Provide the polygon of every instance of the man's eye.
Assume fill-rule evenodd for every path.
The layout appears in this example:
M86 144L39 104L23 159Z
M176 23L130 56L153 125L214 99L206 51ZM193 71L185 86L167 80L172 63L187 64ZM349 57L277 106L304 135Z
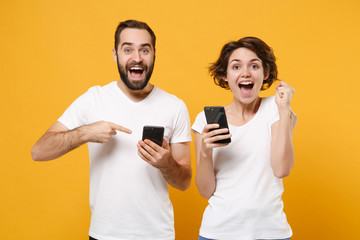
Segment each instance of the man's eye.
M142 53L146 54L150 52L149 51L148 49L142 49Z
M131 51L131 49L125 49L124 52L126 53L130 53Z

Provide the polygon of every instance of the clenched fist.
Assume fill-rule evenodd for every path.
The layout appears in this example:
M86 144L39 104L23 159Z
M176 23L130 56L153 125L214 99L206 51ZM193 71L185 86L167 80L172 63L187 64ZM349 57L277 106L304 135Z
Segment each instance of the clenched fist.
M295 91L295 89L283 81L282 81L277 85L276 86L275 101L278 106L279 110L283 109L287 109L290 107L290 103L293 95Z

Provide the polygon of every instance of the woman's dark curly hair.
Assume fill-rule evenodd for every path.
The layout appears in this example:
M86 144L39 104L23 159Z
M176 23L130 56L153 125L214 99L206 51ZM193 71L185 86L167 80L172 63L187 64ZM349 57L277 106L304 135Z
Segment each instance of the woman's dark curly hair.
M276 59L271 48L263 41L261 39L254 37L244 37L237 41L232 41L224 45L221 51L220 56L216 62L212 64L209 68L210 75L213 77L215 84L225 89L229 89L229 84L224 79L227 75L227 69L230 56L235 49L242 48L246 48L254 52L262 61L264 71L264 75L269 75L267 79L263 81L263 84L261 90L265 90L271 86L275 80L278 80L277 75L278 74L277 70Z

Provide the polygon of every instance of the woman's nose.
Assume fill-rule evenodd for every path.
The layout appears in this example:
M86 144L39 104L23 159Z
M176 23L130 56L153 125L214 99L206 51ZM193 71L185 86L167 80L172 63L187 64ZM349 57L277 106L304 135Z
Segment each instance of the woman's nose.
M250 76L250 72L248 68L244 67L246 68L242 68L241 75L241 77L249 77Z

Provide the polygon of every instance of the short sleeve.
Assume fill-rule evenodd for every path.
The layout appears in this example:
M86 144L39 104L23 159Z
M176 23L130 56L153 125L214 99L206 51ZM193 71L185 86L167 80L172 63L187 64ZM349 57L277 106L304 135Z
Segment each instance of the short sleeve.
M275 101L275 96L273 96L269 98L270 112L270 125L271 125L280 119L279 116L279 112L278 107ZM297 117L295 113L293 112L291 108L290 107L291 116L294 120L294 128L296 125L297 121Z
M91 98L92 92L90 88L88 91L76 99L66 110L63 114L58 120L60 122L69 129L71 130L84 125L88 124L88 119L89 111L91 104Z
M275 96L273 96L269 98L270 121L270 125L271 125L280 119L279 115L279 111L275 101Z
M191 142L190 121L190 120L187 108L184 102L182 101L181 100L179 111L177 116L173 133L170 140L170 143L189 142Z
M199 113L196 118L192 126L192 130L197 132L201 134L203 131L203 129L206 125L207 124L204 111L203 111Z

